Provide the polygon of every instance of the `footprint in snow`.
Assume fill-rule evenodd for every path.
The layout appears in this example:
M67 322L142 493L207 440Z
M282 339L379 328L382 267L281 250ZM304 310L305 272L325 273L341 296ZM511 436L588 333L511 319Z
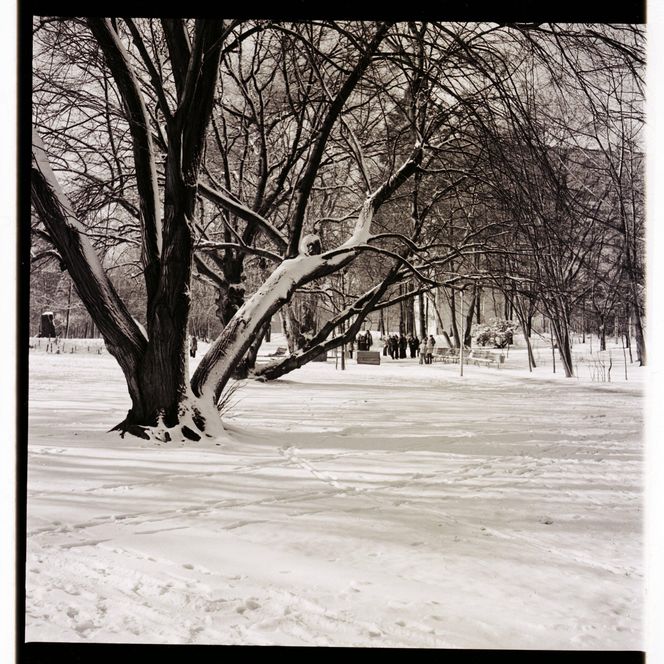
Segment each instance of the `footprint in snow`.
M244 614L248 610L254 610L259 609L261 605L255 600L250 598L242 604L235 609L237 613Z

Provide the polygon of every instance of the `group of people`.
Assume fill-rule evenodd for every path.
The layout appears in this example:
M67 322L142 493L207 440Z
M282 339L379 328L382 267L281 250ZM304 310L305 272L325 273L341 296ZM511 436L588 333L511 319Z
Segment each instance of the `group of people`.
M366 351L370 350L373 343L373 339L371 334L369 330L364 331L359 333L356 339L357 349L360 351Z
M410 358L416 358L419 354L420 364L432 364L434 347L436 342L432 334L428 336L424 335L421 339L411 334L407 337L402 334L395 334L384 338L383 355L385 356L389 355L392 359L407 359L407 350L410 350Z

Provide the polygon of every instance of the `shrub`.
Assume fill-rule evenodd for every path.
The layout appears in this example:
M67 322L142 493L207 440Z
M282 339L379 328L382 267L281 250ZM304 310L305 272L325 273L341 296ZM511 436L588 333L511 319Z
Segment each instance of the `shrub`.
M474 325L472 331L473 339L476 345L483 346L489 345L495 348L503 348L513 343L513 333L517 328L517 324L512 321L497 318L493 318L487 323Z

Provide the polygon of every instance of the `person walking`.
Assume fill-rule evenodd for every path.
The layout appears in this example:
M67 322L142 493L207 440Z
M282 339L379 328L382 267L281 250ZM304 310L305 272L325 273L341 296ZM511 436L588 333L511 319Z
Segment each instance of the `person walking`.
M190 355L193 359L196 356L198 343L197 338L194 334L191 339L190 348Z
M425 360L427 364L432 364L434 348L436 342L433 335L429 335L429 337L426 343L426 360Z
M395 334L390 337L390 355L393 360L398 358L399 351L398 350L398 338Z

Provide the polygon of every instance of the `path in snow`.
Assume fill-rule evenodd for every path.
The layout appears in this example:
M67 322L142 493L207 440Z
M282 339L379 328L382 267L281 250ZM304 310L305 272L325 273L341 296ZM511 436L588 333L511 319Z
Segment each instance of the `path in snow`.
M121 419L129 404L120 373L109 355L31 354L27 591L27 640L482 648L641 649L642 571L641 389L638 381L606 384L528 375L519 370L468 367L462 379L454 365L423 367L409 361L335 371L333 363L311 364L273 384L247 383L236 393L237 405L227 421L231 442L156 447L104 432Z

